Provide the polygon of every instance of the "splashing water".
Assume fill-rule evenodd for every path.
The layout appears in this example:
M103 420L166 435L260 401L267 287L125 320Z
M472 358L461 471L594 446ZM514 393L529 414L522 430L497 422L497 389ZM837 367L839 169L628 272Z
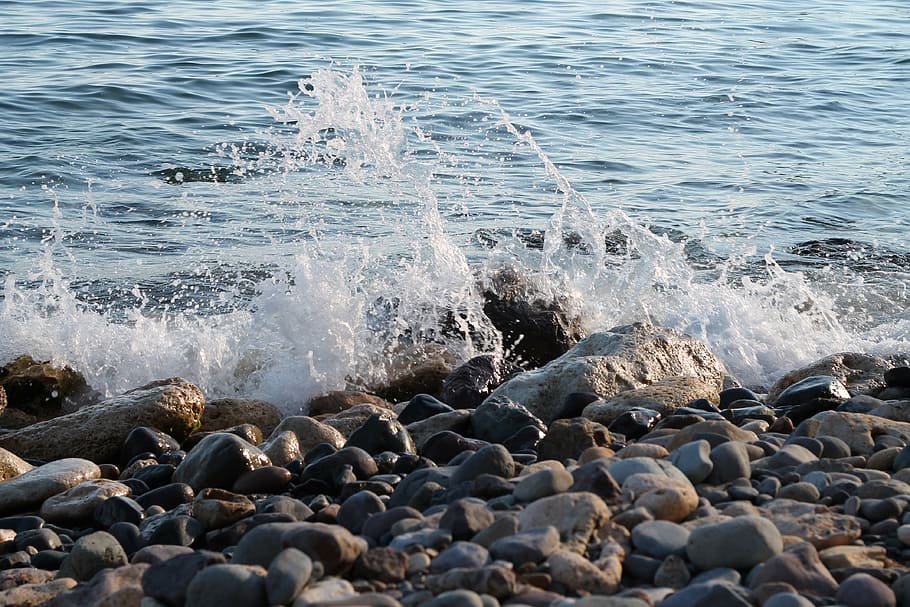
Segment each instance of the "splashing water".
M521 129L495 100L475 97L465 105L485 115L484 128L498 137L508 135L509 156L530 155L550 186L540 197L551 202L540 249L522 246L515 228L540 221L512 209L486 221L505 235L490 249L479 249L463 239L466 222L452 222L443 209L472 207L471 192L484 182L462 178L476 171L477 153L453 148L415 118L420 102L402 106L383 89L377 95L356 67L350 74L324 68L304 79L284 107L268 109L278 126L261 134L268 145L224 144L217 151L230 159L236 174L277 195L295 214L289 221L307 236L294 242L295 254L266 260L267 277L258 279L248 296L227 293L227 309L211 315L155 306L139 283L129 289L131 305L112 300L107 306L89 305L80 298L64 268L78 274L78 255L68 248L57 205L40 262L31 276L6 276L0 312L2 360L24 353L70 365L82 371L95 389L111 394L166 376L181 375L200 385L209 397L241 395L271 400L293 413L318 392L352 384L378 385L422 358L444 354L457 362L481 352L502 351L501 339L483 313L482 287L498 267L511 264L536 289L582 320L587 333L642 319L678 328L708 342L736 377L749 384L766 384L786 370L820 356L846 349L885 353L905 351L910 340L910 319L892 316L888 322L844 323L843 289L829 290L800 272L786 271L769 252L758 263L750 252L694 263L690 238L673 238L642 225L618 208L597 212L563 175L527 129ZM852 283L847 290L858 306L867 301L863 284Z

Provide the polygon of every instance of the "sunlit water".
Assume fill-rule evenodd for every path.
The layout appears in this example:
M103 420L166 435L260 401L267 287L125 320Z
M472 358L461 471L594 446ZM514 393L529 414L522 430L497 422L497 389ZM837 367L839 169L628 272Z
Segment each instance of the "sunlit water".
M482 313L481 287L498 268L509 265L583 319L588 332L645 319L685 330L708 341L742 382L761 385L813 357L847 349L886 353L910 351L907 225L910 94L910 6L903 2L536 2L321 2L318 6L239 0L231 2L1 2L0 52L0 360L25 352L74 365L102 392L112 393L161 377L180 374L200 384L209 396L238 395L270 398L292 412L312 394L350 382L381 383L398 358L419 355L431 342L461 359L502 346ZM461 325L442 327L454 311Z

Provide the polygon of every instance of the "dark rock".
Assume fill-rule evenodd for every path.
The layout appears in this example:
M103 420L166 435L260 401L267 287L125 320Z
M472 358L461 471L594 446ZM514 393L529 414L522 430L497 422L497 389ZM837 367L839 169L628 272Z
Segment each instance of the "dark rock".
M493 355L480 355L469 360L452 371L443 381L440 393L441 400L457 409L474 409L500 384L511 375L521 370Z
M731 403L738 400L748 400L760 402L760 398L755 392L743 387L735 387L722 390L719 394L719 408L722 409L728 408Z
M255 501L257 514L278 513L287 514L299 521L305 521L313 515L312 509L300 500L286 495L276 495L260 499Z
M552 459L558 461L563 461L570 458L575 459L586 449L597 446L607 446L611 444L613 439L607 428L600 424L584 418L577 417L569 419L559 419L552 423L547 434L540 442L537 447L538 455L541 460Z
M509 535L498 539L490 543L489 552L493 558L510 562L518 568L527 563L538 563L560 548L560 542L559 531L554 527L548 526Z
M584 408L589 404L601 398L595 392L572 392L566 396L561 407L548 422L551 423L559 419L568 419L581 417Z
M148 491L136 497L136 501L144 510L152 506L159 506L166 510L170 510L181 504L188 503L194 499L195 493L192 487L185 483L172 483L162 487Z
M368 537L378 542L382 540L383 536L387 533L395 523L402 519L409 518L422 519L423 517L420 511L407 506L396 506L385 511L373 514L368 517L363 524L361 535Z
M397 583L403 581L407 574L408 556L401 551L387 547L376 547L365 552L356 561L352 570L352 575L370 580L376 580L387 583Z
M690 412L694 411L698 414L705 413L720 413L720 409L709 400L706 398L698 398L691 401L684 407L678 408L674 414L677 414L681 411L686 412L686 411Z
M36 568L51 571L55 571L59 569L63 561L66 557L67 553L61 550L41 550L30 558L31 565Z
M361 491L349 497L341 504L336 517L337 522L354 534L360 534L367 519L374 514L385 511L385 504L376 494L370 491Z
M896 597L890 587L878 579L866 573L855 573L842 582L839 587L835 597L837 602L848 607L894 607L896 603Z
M833 596L837 590L838 584L829 571L822 563L814 546L808 543L801 543L790 547L784 552L769 559L751 576L749 582L751 588L756 588L763 584L771 582L784 582L789 584L800 593L825 597Z
M850 447L842 440L836 437L826 436L815 437L823 444L823 450L820 457L825 458L838 459L852 456L851 455Z
M181 446L184 451L190 451L205 438L213 434L231 434L254 446L260 445L263 441L263 435L261 429L252 424L244 423L239 425L230 427L214 432L195 432L186 439Z
M660 603L661 607L690 607L694 605L701 607L753 607L750 599L748 590L738 585L722 582L718 583L702 583L692 584L670 596Z
M769 424L775 421L776 415L774 410L763 405L757 405L757 406L730 408L723 411L723 417L740 426L751 420L759 420L768 422Z
M186 546L190 546L205 533L205 528L200 521L190 516L183 515L169 516L170 513L165 513L165 518L160 523L149 528L148 533L142 529L142 535L146 545L151 544L164 544Z
M579 319L569 318L564 309L556 301L547 301L533 292L517 272L506 269L491 278L492 285L484 291L484 312L493 324L502 334L504 348L523 366L531 368L539 367L567 352L582 336Z
M508 399L494 397L485 399L474 411L471 418L475 436L480 439L493 443L501 443L522 428L529 425L543 429L547 428L543 422L535 416L526 408L519 404Z
M284 490L289 484L292 478L291 472L283 467L268 465L247 472L238 477L233 486L232 491L243 494L277 494Z
M574 481L573 485L569 488L569 492L591 492L609 503L613 499L621 495L622 491L619 485L609 472L610 462L602 459L596 459L580 466L572 471Z
M138 426L127 435L120 452L120 461L124 468L138 455L144 453L150 453L157 457L166 452L180 450L180 443L169 435L156 429L143 426Z
M33 416L35 421L46 419L71 411L98 398L99 395L90 388L82 375L69 367L56 367L48 361L37 361L29 356L21 356L0 368L0 386L5 392L8 407L20 410ZM5 427L12 427L4 422Z
M128 558L122 547L114 536L104 531L98 531L79 538L75 543L69 555L61 565L60 577L71 577L79 581L87 581L102 569L120 567L128 563Z
M537 446L540 442L547 434L543 429L535 425L528 425L520 429L512 435L502 441L503 446L511 453L524 452L536 450Z
M128 522L137 525L141 522L144 516L144 510L142 506L132 498L124 496L113 496L100 503L96 508L93 516L95 523L99 525L102 529L107 529L116 523L121 522Z
M889 387L910 388L910 366L898 366L887 370L884 374L884 379L887 386Z
M354 535L344 528L338 525L331 525L320 523L298 523L299 527L285 535L283 541L283 546L297 548L308 555L311 559L322 563L326 574L331 575L343 574L350 570L354 563L368 548L366 541L362 538Z
M28 530L42 528L45 523L44 519L34 515L20 515L18 516L8 516L0 518L0 529L10 529L18 533Z
M143 563L134 563L115 568L104 569L100 571L90 579L54 597L52 604L56 607L82 607L88 605L137 605L142 599L141 577L149 566Z
M451 484L456 485L465 481L472 480L481 474L486 473L497 475L505 478L509 478L514 475L515 465L511 455L502 445L493 444L484 447L472 455L458 467L451 477Z
M335 453L339 450L331 444L323 442L316 445L304 454L303 459L304 464L308 465Z
M142 589L145 594L169 606L181 606L185 604L188 586L197 573L210 565L227 563L223 554L204 550L197 550L185 554L181 554L152 565L146 570L142 577Z
M781 392L773 403L775 407L782 407L799 405L818 398L844 400L850 399L850 395L845 386L835 377L828 375L817 375L808 377L789 386Z
M476 439L467 438L449 430L445 430L432 435L421 446L421 455L439 464L444 464L450 461L457 455L465 451L477 451L490 443Z
M128 522L117 522L109 527L108 532L116 538L128 556L131 556L143 546L143 540L139 528L136 524Z
M170 464L153 464L155 465L146 466L138 470L133 474L132 478L137 479L145 483L151 489L162 487L172 482L176 467Z
M490 559L490 553L486 548L480 545L465 541L455 541L436 556L431 563L429 573L441 573L456 568L477 568L486 565Z
M52 530L47 528L27 530L16 534L14 542L16 550L25 550L32 548L38 551L47 550L55 550L61 547L61 541L59 535Z
M360 404L369 404L392 410L391 403L379 396L365 392L349 390L338 390L329 392L311 399L306 405L307 415L314 416L339 413Z
M320 458L307 466L301 476L301 482L311 479L323 482L335 493L341 489L340 478L337 473L346 466L350 466L350 470L356 479L366 479L378 473L378 466L369 453L359 447L349 446L327 456Z
M483 501L469 498L456 500L448 506L439 522L439 528L451 530L453 540L467 540L483 529L492 524L494 517Z
M397 419L400 423L405 425L426 419L440 413L452 412L453 408L430 395L426 394L419 394L414 396L399 414Z
M250 567L228 563L210 565L197 573L190 582L186 591L186 607L221 607L225 605L242 605L252 607L265 607L268 603L264 573Z
M472 484L471 491L471 496L486 500L510 494L514 491L515 484L499 476L485 473L475 478Z
M634 407L622 413L609 424L608 429L610 432L622 434L629 439L636 439L640 438L649 432L662 417L660 413L654 410L642 407Z
M387 451L398 453L416 453L415 445L409 433L400 422L395 419L391 412L387 414L376 413L369 416L364 423L353 432L345 443L345 447L358 447L371 454L377 454Z

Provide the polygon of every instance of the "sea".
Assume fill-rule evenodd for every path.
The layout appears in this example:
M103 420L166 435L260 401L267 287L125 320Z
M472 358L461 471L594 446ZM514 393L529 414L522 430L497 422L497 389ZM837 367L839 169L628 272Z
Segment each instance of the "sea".
M261 397L297 413L309 398L325 390L383 385L418 361L442 356L457 364L477 354L510 352L483 311L484 292L509 275L530 298L557 304L589 333L640 320L675 327L707 342L741 383L761 388L789 370L832 352L855 351L884 355L910 352L910 4L904 0L607 1L533 0L223 0L0 0L0 363L22 354L75 367L99 393L113 395L156 379L179 375L200 385L208 397Z

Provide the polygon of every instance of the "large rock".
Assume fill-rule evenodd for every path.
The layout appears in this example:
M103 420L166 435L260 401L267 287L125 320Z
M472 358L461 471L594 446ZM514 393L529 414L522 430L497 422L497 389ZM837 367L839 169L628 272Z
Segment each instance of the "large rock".
M440 392L441 401L456 409L474 409L499 385L509 376L521 370L506 362L500 357L489 354L474 357L458 367L444 380Z
M850 393L857 394L877 393L880 389L885 388L884 373L894 366L891 362L876 356L858 353L846 352L831 355L818 360L804 367L792 371L783 376L771 387L766 401L773 404L782 392L791 385L812 376L827 375L834 377L846 386Z
M69 458L54 461L24 473L14 478L0 482L0 516L15 513L38 506L48 498L63 492L87 480L100 478L101 474L100 468L92 462L85 459Z
M794 431L793 435L815 437L832 436L844 441L850 448L853 455L870 455L873 451L876 438L882 435L891 435L905 442L910 441L910 423L901 422L887 419L873 415L835 411L824 411L802 422Z
M269 458L257 448L234 434L217 432L205 437L192 449L177 467L173 475L173 482L189 484L197 492L205 488L218 488L230 490L239 477L247 472L270 464Z
M269 435L280 422L282 418L282 412L274 405L266 401L251 399L237 399L227 398L210 401L206 403L202 417L200 431L205 432L210 432L222 430L244 424L252 424L258 427L264 435Z
M707 345L674 329L658 327L644 323L636 323L589 336L563 355L539 369L519 374L496 389L490 397L505 397L523 405L541 419L552 419L568 395L575 392L593 392L604 398L670 378L682 376L694 377L719 390L722 385L724 370L722 363L712 354Z
M47 461L75 457L101 462L114 461L126 437L137 425L156 428L180 440L198 427L204 408L204 396L198 387L179 377L154 382L91 406L84 407L72 413L34 424L0 436L0 447L8 449L23 457L32 457Z
M662 415L669 415L678 408L686 405L695 399L704 398L716 403L719 399L718 385L713 382L706 382L696 377L673 377L658 381L653 384L620 393L610 398L595 401L585 407L582 416L607 426L622 414L637 407L644 407L656 411Z
M67 366L58 367L48 361L35 361L31 356L21 356L0 368L0 390L5 392L8 406L22 411L40 420L49 418L76 409L98 395L89 388L82 374Z

